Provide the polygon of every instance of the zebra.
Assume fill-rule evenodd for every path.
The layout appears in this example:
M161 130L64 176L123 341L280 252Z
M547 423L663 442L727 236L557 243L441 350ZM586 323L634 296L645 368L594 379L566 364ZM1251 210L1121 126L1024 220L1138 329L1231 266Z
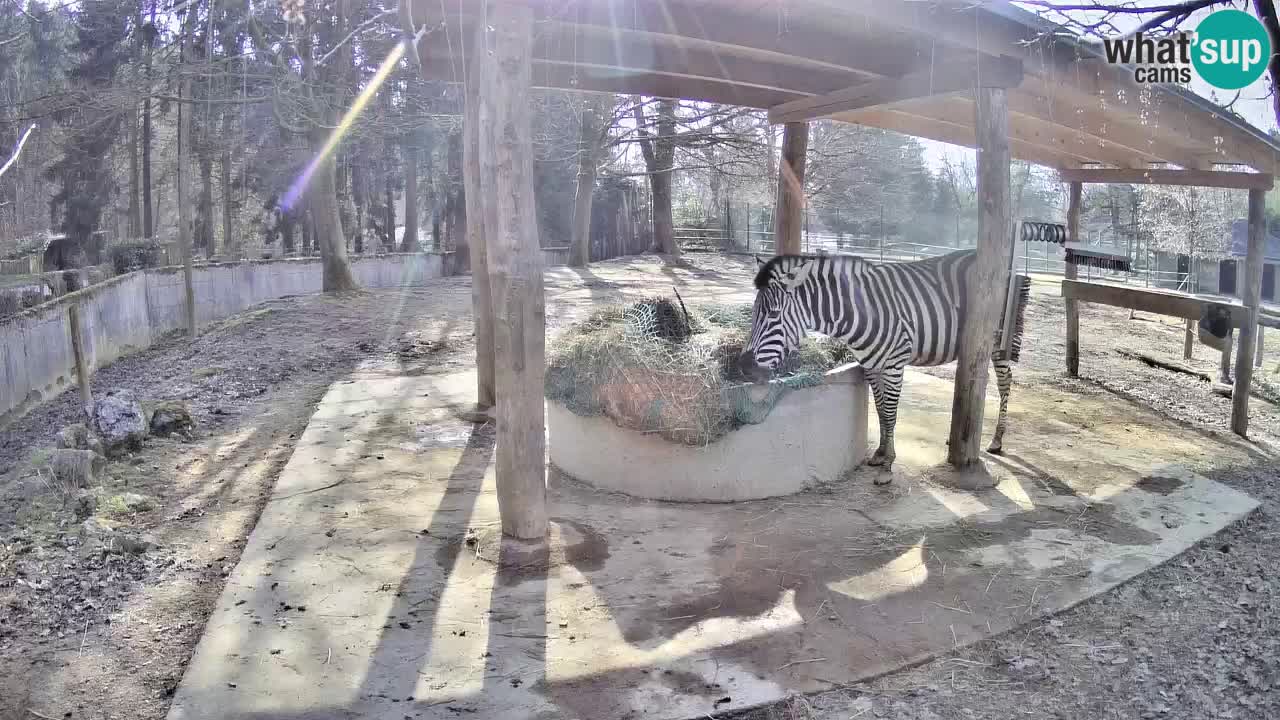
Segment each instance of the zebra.
M881 432L880 443L867 464L890 469L895 459L894 431L905 366L938 366L957 359L968 277L976 259L976 250L963 250L912 262L887 264L847 255L782 255L758 264L750 336L738 360L741 371L751 380L765 379L797 348L805 332L816 332L849 344L873 393ZM998 422L987 452L1001 454L1012 375L1011 364L1019 359L1023 317L1030 293L1030 278L1018 276L1013 336L1007 353L1002 346L1002 330L998 328L992 357L1000 398ZM890 476L876 484L890 482Z

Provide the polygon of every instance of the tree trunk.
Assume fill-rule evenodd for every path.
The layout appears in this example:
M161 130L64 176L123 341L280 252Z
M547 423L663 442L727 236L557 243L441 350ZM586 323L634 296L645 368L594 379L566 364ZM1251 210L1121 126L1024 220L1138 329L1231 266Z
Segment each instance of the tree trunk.
M582 110L579 150L579 162L569 263L572 267L586 267L590 261L590 233L593 193L596 182L597 162L596 158L600 132L598 119L595 109L589 105Z
M184 106L184 100L191 97L191 80L185 79L180 83L178 110L179 115L178 130L177 183L179 226L179 240L184 270L185 305L189 337L194 338L197 333L192 263L192 232L190 216L189 187L189 159L191 143L191 106ZM180 58L186 59L185 41L180 52ZM194 13L188 13L188 18L194 17ZM190 34L184 29L184 35Z
M130 110L128 134L129 140L129 175L128 236L130 240L136 240L142 236L142 226L140 200L140 173L137 105L133 105Z
M311 201L305 201L302 205L301 215L302 219L302 254L303 258L311 258L312 255L316 255L315 237L315 217L311 213Z
M766 181L772 185L776 185L777 181L776 174L777 170L776 163L776 157L774 153L775 143L775 126L767 122L764 128L764 133L766 148L765 156L766 162Z
M708 187L711 199L709 212L704 212L704 219L714 218L718 219L723 218L723 176L719 169L716 150L714 146L710 146L703 149L703 154L708 170Z
M402 149L405 180L404 199L405 213L404 232L401 247L403 252L419 252L421 248L418 238L419 203L418 194L418 149L407 142Z
M143 236L149 240L154 239L153 205L151 168L152 130L151 103L153 51L154 43L153 35L148 31L146 40L147 46L144 63L145 91L142 114L142 131L141 166L142 182L141 188L142 200L142 226ZM155 6L153 3L151 21L154 25Z
M393 252L397 249L396 238L396 210L394 204L394 177L396 172L394 146L389 134L385 138L383 147L385 168L384 179L385 224L386 232L384 247L384 252ZM393 113L392 90L391 84L387 84L383 90L382 97L384 101L386 116L391 117Z
M292 211L276 210L280 214L281 248L281 254L286 255L293 253L296 249L295 232L295 227L296 223L295 216Z
M229 141L231 130L230 111L224 111L222 118L222 139L223 149L220 160L220 186L222 194L222 224L223 244L226 254L232 259L240 259L242 254L239 239L233 232L233 215L232 160Z
M350 269L345 241L342 230L337 194L334 157L331 153L320 162L312 177L307 199L307 208L310 213L314 241L322 259L323 277L322 287L324 292L334 292L356 289L357 285ZM318 157L327 139L328 131L322 127L310 132L312 152Z
M470 69L467 76L474 79L465 87L464 132L462 152L465 210L465 241L454 253L455 262L467 264L472 274L472 293L477 375L477 407L492 408L496 402L496 390L494 350L494 313L486 253L489 225L482 189L481 168L481 133L483 108L480 95L481 73L489 71L484 27L478 26L475 33L472 56L467 59Z
M539 243L533 183L533 150L529 115L532 35L532 9L525 4L503 3L490 8L489 21L494 30L493 56L482 61L489 67L482 71L479 145L482 195L493 212L484 214L496 220L490 232L489 275L495 315L495 364L499 403L497 407L496 480L498 504L503 534L521 539L543 539L548 527L545 472L544 355L545 321L542 257Z
M356 230L353 242L354 251L359 254L364 252L368 203L367 173L365 164L358 162L353 162L351 168L350 188L356 216Z
M655 243L660 253L666 254L678 259L680 250L674 237L674 228L672 204L672 172L669 170L650 174Z
M674 225L672 211L672 181L676 126L675 101L661 100L658 105L656 138L648 129L648 123L641 105L637 99L633 110L650 185L653 219L654 243L659 252L678 259L680 250L674 237Z
M213 235L212 158L204 151L199 159L201 182L201 188L197 213L196 244L204 253L206 257L212 257L217 253Z
M446 202L446 232L445 249L453 251L453 272L462 272L470 267L470 252L467 239L467 211L466 184L463 177L463 132L456 131L449 134L446 159L446 169L448 189L448 196Z
M787 122L784 129L778 178L775 217L775 251L777 255L800 254L802 250L802 225L805 200L804 181L809 130L807 122Z
M434 157L435 133L430 133L423 158L424 162L423 175L426 183L422 191L424 204L430 214L430 223L431 247L436 250L440 248L441 236L441 226L440 197L434 164Z
M396 248L395 232L396 228L396 210L394 204L393 164L391 160L390 153L387 158L384 193L385 231L383 252L393 252Z

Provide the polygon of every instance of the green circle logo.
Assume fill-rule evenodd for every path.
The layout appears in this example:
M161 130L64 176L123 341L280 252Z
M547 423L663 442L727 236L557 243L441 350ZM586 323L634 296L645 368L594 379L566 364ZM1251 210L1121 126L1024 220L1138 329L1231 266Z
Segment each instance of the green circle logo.
M1192 56L1193 65L1204 80L1218 89L1233 90L1244 88L1258 79L1266 69L1271 52L1270 39L1263 25L1254 15L1238 10L1219 10L1206 17L1197 27Z

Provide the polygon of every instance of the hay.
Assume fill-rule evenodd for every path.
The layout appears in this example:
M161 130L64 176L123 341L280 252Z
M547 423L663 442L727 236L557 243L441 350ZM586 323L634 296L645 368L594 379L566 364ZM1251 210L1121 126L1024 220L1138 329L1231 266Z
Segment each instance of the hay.
M670 441L696 446L710 443L742 425L760 423L789 390L820 384L825 372L852 360L845 345L820 339L807 339L780 374L784 381L764 386L747 384L735 364L749 333L752 309L748 305L730 306L710 305L688 308L679 299L649 298L629 305L606 307L562 333L549 353L545 396L581 416L607 416L621 427L657 434Z

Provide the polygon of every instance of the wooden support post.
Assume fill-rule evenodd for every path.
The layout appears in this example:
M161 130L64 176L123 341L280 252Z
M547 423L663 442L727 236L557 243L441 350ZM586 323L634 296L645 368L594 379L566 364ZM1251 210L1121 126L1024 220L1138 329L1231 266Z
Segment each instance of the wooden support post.
M1184 360L1191 360L1193 357L1193 348L1196 331L1196 323L1193 319L1187 318L1185 324L1184 351Z
M1068 376L1077 377L1079 369L1079 310L1078 301L1068 298L1065 303L1066 311L1066 365ZM1068 242L1079 243L1080 216L1082 205L1082 182L1072 181L1069 185L1069 203L1067 213ZM1064 266L1064 279L1075 280L1079 276L1075 262L1067 261Z
M1010 159L1008 103L1006 89L981 87L975 90L975 122L977 142L977 196L979 204L977 260L967 281L965 313L962 322L951 419L948 462L957 469L978 463L983 422L985 393L995 330L1004 304L1009 269L1008 250L1010 239Z
M494 313L494 346L497 411L496 479L499 510L503 534L521 539L542 539L547 535L547 517L545 476L544 355L545 321L543 267L535 208L530 112L530 93L533 14L530 6L520 2L494 2L489 11L490 34L479 80L480 119L479 148L481 195L489 211L485 212L488 274Z
M73 303L68 308L69 330L81 400L86 413L92 413L93 403L89 377L88 364L84 346L84 336L78 303Z
M1219 384L1228 385L1232 383L1231 374L1231 365L1234 328L1228 334L1223 345L1223 350L1221 351L1220 366L1218 380Z
M788 122L784 129L776 202L774 237L776 255L800 254L802 250L802 229L804 201L804 180L809 131L807 122Z
M480 160L481 103L479 94L485 69L485 37L483 25L477 25L470 57L467 61L463 138L463 163L464 201L466 221L464 247L458 249L459 254L464 253L472 275L472 302L476 351L477 385L476 405L478 409L485 410L495 405L494 337L492 296L490 291L486 247L487 232L492 233L486 211L486 199L482 192Z
M1265 220L1264 211L1266 190L1252 188L1249 192L1248 221L1248 246L1245 264L1245 279L1241 296L1248 317L1239 329L1239 344L1235 366L1235 384L1233 392L1232 431L1243 437L1247 436L1248 420L1248 407L1254 363L1255 340L1257 336L1263 262L1263 248L1265 237Z

